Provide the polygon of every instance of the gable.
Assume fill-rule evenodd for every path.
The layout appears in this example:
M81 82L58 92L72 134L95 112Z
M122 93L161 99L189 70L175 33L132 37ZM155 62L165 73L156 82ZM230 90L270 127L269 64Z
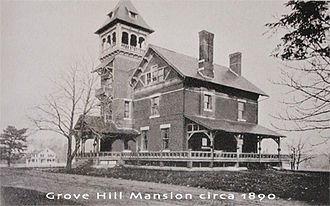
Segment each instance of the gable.
M180 74L174 70L171 66L156 53L151 50L148 50L143 59L139 65L139 66L135 71L131 80L131 84L135 90L136 89L137 89L163 83L175 79L180 79Z
M149 51L150 49L155 52L174 69L184 77L189 77L216 84L236 89L249 92L254 93L259 95L268 96L267 94L246 79L242 76L238 76L231 71L228 67L221 66L214 63L214 78L210 79L206 79L197 73L198 65L198 59L163 48L153 45L149 45Z

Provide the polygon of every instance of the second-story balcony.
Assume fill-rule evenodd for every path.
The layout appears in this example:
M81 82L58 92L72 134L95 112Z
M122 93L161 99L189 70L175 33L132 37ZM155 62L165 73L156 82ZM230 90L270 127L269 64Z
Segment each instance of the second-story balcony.
M108 97L112 96L112 91L113 91L111 87L107 87L103 86L100 88L95 90L95 96L100 99L100 98L104 97Z
M139 56L142 56L144 54L145 50L145 48L141 48L137 46L133 46L128 44L122 43L117 44L115 43L105 48L104 48L100 55L100 57L101 59L107 56L112 54L114 52L118 50L127 51Z

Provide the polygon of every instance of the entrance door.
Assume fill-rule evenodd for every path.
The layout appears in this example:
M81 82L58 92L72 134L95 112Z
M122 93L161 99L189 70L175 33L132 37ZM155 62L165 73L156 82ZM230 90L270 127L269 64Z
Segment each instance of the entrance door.
M206 134L202 133L194 133L190 138L188 142L188 148L192 150L193 151L210 151L211 147L210 146L210 140Z

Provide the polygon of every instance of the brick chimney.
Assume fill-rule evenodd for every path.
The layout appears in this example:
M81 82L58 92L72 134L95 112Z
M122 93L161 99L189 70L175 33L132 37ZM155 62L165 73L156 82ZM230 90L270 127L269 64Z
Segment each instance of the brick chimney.
M204 30L203 30L199 32L199 58L198 69L198 73L204 77L209 78L214 78L213 65L213 44L214 34Z
M229 55L229 65L230 69L234 72L239 76L241 76L241 63L242 53L238 52L234 53Z

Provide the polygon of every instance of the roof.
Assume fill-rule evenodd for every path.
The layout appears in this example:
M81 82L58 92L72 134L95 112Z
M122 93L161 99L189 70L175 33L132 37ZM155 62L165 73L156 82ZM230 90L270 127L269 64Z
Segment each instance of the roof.
M130 24L129 25L137 27L150 33L151 33L155 30L152 30L151 28L144 20L133 5L129 0L120 0L117 5L108 15L108 17L105 23L94 33L99 34L101 33L114 24L118 22L122 22ZM136 18L132 18L129 16L129 12L132 12L138 15ZM112 16L109 15L112 14Z
M265 96L269 96L267 94L253 84L243 77L233 73L228 67L218 65L214 64L214 79L209 79L204 78L197 73L198 62L197 58L192 57L182 54L160 47L151 44L148 46L163 58L163 59L177 70L181 74L184 76L198 79L229 87L238 89L258 94Z
M259 135L263 136L272 137L283 137L285 136L278 133L260 125L251 123L244 122L234 121L219 119L212 119L204 117L198 116L192 116L186 115L185 117L192 121L205 127L208 129L213 130L218 130L232 133L251 134Z
M109 58L105 60L96 67L95 68L92 72L93 74L93 72L97 72L98 70L103 68L109 64L109 63L113 61L115 57L110 57L112 58Z
M119 135L139 135L139 132L133 129L129 128L119 128L113 121L105 122L101 116L85 116L84 121L88 128L89 128L97 132L104 133L102 134ZM82 118L82 116L80 116L78 121L75 127L75 129L79 129Z

